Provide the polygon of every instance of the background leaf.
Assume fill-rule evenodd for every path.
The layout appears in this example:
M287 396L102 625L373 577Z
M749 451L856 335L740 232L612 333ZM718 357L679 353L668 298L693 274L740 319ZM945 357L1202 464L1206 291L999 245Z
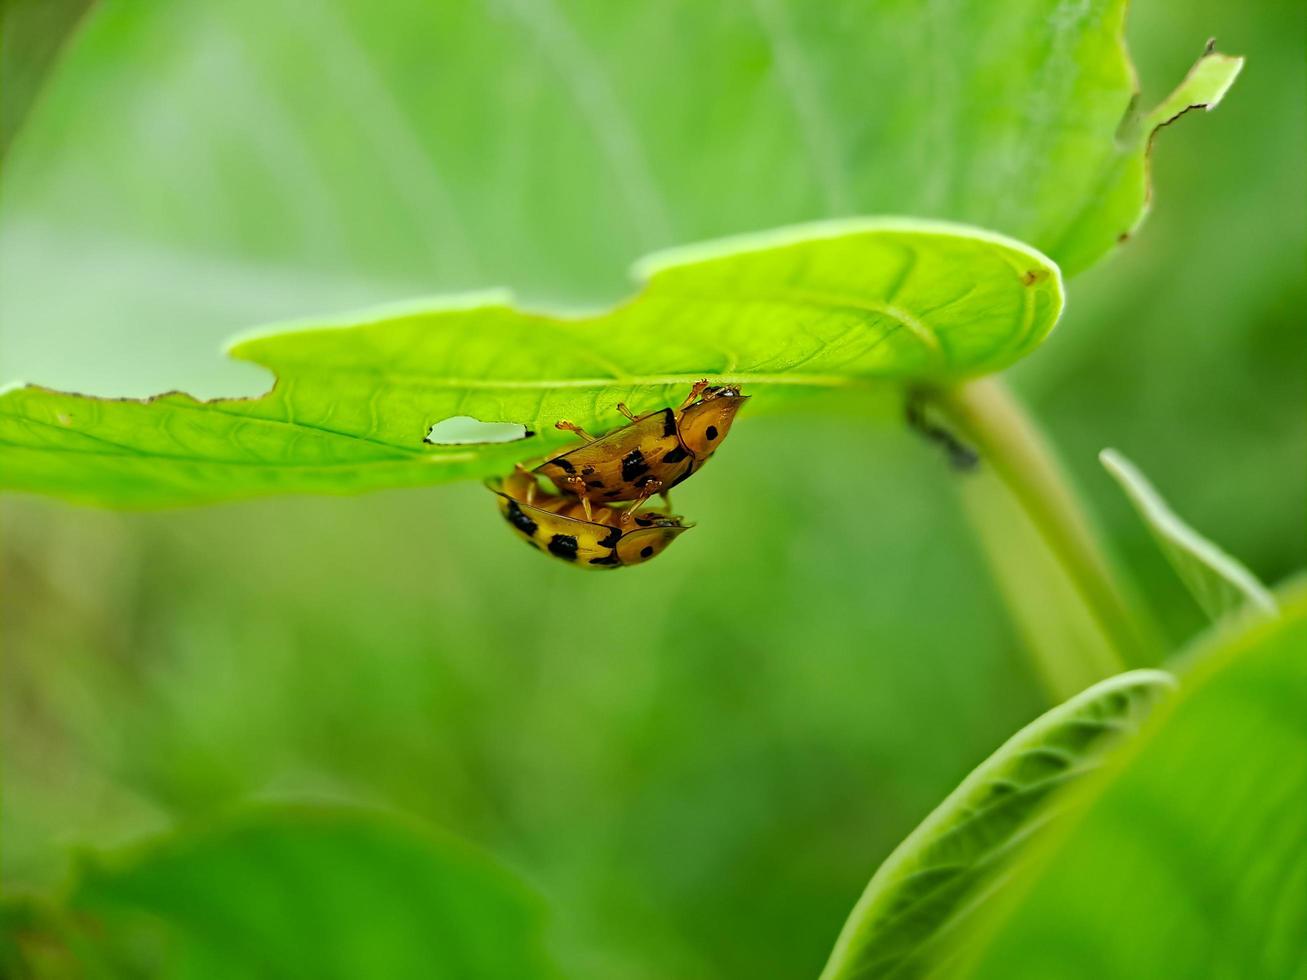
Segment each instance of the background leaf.
M1270 593L1244 565L1194 530L1175 514L1137 467L1115 450L1108 449L1100 453L1100 461L1125 492L1179 576L1209 617L1216 619L1246 607L1271 616L1276 613L1276 604Z
M782 402L784 391L841 387L870 379L944 379L1000 367L1033 348L1054 325L1062 306L1061 277L1049 260L1016 242L958 226L887 219L809 227L675 253L644 264L647 285L633 301L597 316L559 318L471 301L463 308L424 307L355 319L351 326L262 336L237 342L232 353L274 370L277 384L262 399L201 402L177 392L144 402L84 398L35 388L15 389L0 398L1 485L103 503L146 505L218 500L274 492L335 492L432 483L499 472L568 441L552 424L563 417L600 432L623 422L614 405L623 400L643 411L679 402L695 379L742 383L761 406ZM423 442L433 424L452 416L521 423L540 435L528 444L440 447Z
M0 5L0 159L2 159L60 52L94 0L4 0Z
M555 975L544 956L539 903L513 876L465 845L376 814L340 808L286 807L258 810L204 831L182 831L125 853L86 862L67 907L84 929L74 942L73 950L115 975L203 978L356 977L540 979Z
M1122 129L1138 92L1123 41L1126 0L944 0L931 5L763 0L619 5L600 0L503 0L474 4L355 0L207 0L190 4L102 4L53 78L34 123L15 146L0 216L1 319L14 326L0 341L6 376L105 395L144 395L169 387L226 395L257 392L256 377L219 364L195 341L253 323L417 295L508 286L532 303L613 301L623 293L629 262L653 249L828 217L895 212L969 222L1031 242L1073 274L1093 262L1133 228L1146 203L1146 129ZM38 329L64 338L56 359L29 338Z
M1148 153L1159 130L1175 121L1191 109L1209 110L1219 104L1242 69L1244 59L1209 51L1198 61L1185 78L1159 105L1141 116L1134 105L1118 128L1113 153L1103 162L1097 190L1079 202L1079 210L1061 237L1048 247L1070 273L1086 268L1102 255L1108 241L1124 242L1136 231L1146 215L1150 202Z
M1303 938L1307 933L1307 732L1307 602L1301 594L1288 600L1283 619L1256 622L1237 633L1218 634L1192 655L1177 696L1155 713L1136 740L1068 798L1066 818L1025 856L1002 895L989 907L965 976L1006 978L1175 976L1288 978L1303 976Z
M878 869L849 918L822 975L823 980L920 977L932 974L948 957L955 932L1009 875L1014 857L1057 815L1049 800L1097 768L1113 749L1136 730L1156 702L1175 685L1170 675L1159 671L1133 671L1102 681L1044 715L1017 733L976 769L909 835Z

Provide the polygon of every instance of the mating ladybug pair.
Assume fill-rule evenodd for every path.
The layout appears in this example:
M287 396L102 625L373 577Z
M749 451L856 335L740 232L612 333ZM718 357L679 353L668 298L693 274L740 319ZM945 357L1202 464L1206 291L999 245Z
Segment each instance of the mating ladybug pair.
M668 491L704 465L724 438L747 397L733 386L712 386L705 380L696 383L681 406L635 416L620 402L617 408L630 422L596 439L571 422L559 421L556 427L573 432L586 442L529 470L520 466L507 477L487 484L499 496L501 513L511 526L532 546L579 567L612 568L644 562L662 552L675 537L691 526L669 512ZM653 494L663 495L662 510L642 509ZM547 492L537 477L546 477L558 492Z

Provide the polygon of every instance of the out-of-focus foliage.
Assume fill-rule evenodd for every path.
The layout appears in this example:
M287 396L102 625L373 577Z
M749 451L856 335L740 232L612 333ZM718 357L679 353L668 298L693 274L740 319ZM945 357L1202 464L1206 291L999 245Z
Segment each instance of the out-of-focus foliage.
M0 160L3 157L64 45L93 0L0 0Z
M670 255L645 266L648 282L635 298L601 315L569 319L525 312L486 300L363 314L327 327L252 337L234 345L233 355L271 368L278 380L262 398L201 401L176 392L145 401L87 398L28 386L0 395L0 487L46 492L103 504L155 505L296 492L340 493L387 487L430 484L505 471L525 457L547 455L568 438L552 426L561 417L601 432L623 421L613 406L622 401L650 410L677 402L699 377L743 385L763 408L778 409L800 393L876 382L943 381L1002 367L1034 348L1052 328L1063 307L1058 267L1032 249L972 228L906 220L862 220L799 228ZM434 423L455 417L523 424L534 438L527 445L430 445L427 436Z
M322 798L384 803L443 826L523 870L545 895L560 959L571 977L815 975L875 864L995 745L1039 712L1040 701L955 507L947 474L934 454L866 419L851 404L832 421L813 413L740 424L705 474L677 489L674 502L700 524L660 560L602 582L529 554L503 527L488 493L472 483L353 497L251 502L170 513L121 513L10 502L6 507L5 658L3 868L9 890L58 886L70 844L110 847L253 798ZM797 475L808 506L795 508L788 494L752 492L779 472ZM850 446L875 460L847 493Z
M1307 927L1307 602L1301 593L1288 601L1284 616L1211 639L1194 652L1175 699L1160 706L1136 740L1065 798L1066 809L1048 835L1026 854L1007 889L983 912L990 919L983 949L960 975L1008 980L1158 976L1291 978L1304 975L1303 945Z
M1267 590L1244 565L1188 526L1174 513L1143 474L1128 460L1113 450L1103 450L1099 459L1122 487L1154 535L1167 558L1204 611L1213 619L1246 608L1272 615L1276 610L1275 602Z
M260 809L202 830L192 830L118 854L84 860L64 914L43 941L61 943L95 975L206 978L275 978L298 976L351 980L365 976L435 980L548 978L554 974L543 949L541 903L513 876L470 848L379 813L328 807Z
M0 261L13 277L0 316L25 328L0 350L32 382L108 395L147 395L174 387L201 394L254 394L253 375L215 365L194 339L261 322L414 294L509 287L531 303L613 301L624 293L628 264L654 249L828 217L899 213L968 222L1027 240L1074 274L1131 232L1146 204L1145 153L1154 127L1171 115L1140 116L1122 34L1126 0L894 3L743 0L613 4L605 0L498 0L492 3L348 0L207 0L192 3L103 5L44 94L43 118L16 145L6 181ZM168 345L186 370L165 372L156 346L121 380L109 380L97 362L136 326L122 303L188 328ZM1217 101L1239 61L1217 57L1183 83L1175 106ZM87 345L51 365L25 332L57 321ZM89 279L118 302L93 306L60 285Z
M166 514L114 514L13 498L4 502L2 879L8 891L58 887L72 846L109 847L257 797L310 797L386 803L471 839L524 871L547 897L558 954L571 976L613 978L815 976L872 870L989 751L1041 711L1041 701L937 457L860 401L830 396L788 417L745 417L711 470L678 490L677 504L701 526L661 562L601 581L532 560L499 526L484 490L468 485L339 499L273 500ZM6 180L0 252L0 355L6 375L108 394L146 394L175 383L202 395L263 391L267 376L251 367L242 375L209 351L240 326L457 286L518 285L533 299L592 273L610 297L640 243L604 237L597 204L568 234L587 250L547 249L506 230L521 276L437 277L423 243L442 239L427 210L399 199L427 173L409 141L411 115L374 68L409 39L370 29L363 6L335 33L279 4L259 5L266 30L233 30L249 7L152 6L161 24L148 30L119 21L97 44L148 48L145 66L100 58L57 80L64 98L96 107L98 140L65 145L57 101L41 103L13 149L45 148L26 165L61 193ZM1270 583L1304 564L1304 192L1304 12L1299 5L1138 2L1129 29L1148 104L1159 103L1211 34L1250 60L1219 112L1167 128L1151 157L1157 191L1151 221L1108 262L1073 280L1064 324L1013 372L1175 640L1197 629L1202 617L1095 456L1108 443L1144 461L1160 487L1185 489L1184 514ZM745 147L746 171L703 176L702 207L722 224L684 229L687 238L821 215L795 203L785 156ZM852 57L838 46L829 61L851 81L837 97L876 106L906 86L920 108L952 63L866 82L898 56L897 31ZM900 154L884 142L870 165L931 180L956 147L940 133L942 153ZM686 152L718 130L672 126L654 152L692 175ZM756 42L753 69L786 92L778 50ZM527 132L517 165L575 141ZM297 58L332 67L288 91ZM246 133L240 152L208 155L210 140ZM925 6L876 4L910 24ZM137 71L193 84L127 84ZM575 184L611 201L614 192L583 174ZM165 44L169 25L196 41L190 49ZM322 150L310 154L295 134L310 125ZM801 143L791 115L774 140ZM427 79L431 63L414 58L401 70ZM496 200L504 229L520 202ZM1004 48L966 42L1001 64ZM357 183L372 196L337 195Z
M1157 701L1175 684L1169 674L1152 670L1124 673L1087 689L1022 729L972 772L880 866L848 920L823 973L823 980L872 977L889 980L940 974L957 958L956 937L966 932L968 922L1011 874L1012 865L1058 812L1049 802L1096 768L1136 732Z

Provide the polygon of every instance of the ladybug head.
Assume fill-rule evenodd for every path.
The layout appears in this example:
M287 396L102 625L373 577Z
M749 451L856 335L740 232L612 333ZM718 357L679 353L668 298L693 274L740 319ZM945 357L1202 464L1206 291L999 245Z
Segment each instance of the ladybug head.
M682 412L678 421L678 430L681 442L701 462L709 458L726 436L736 415L748 399L734 386L705 388L700 400L691 405Z
M631 565L645 562L662 553L677 537L692 525L682 525L676 518L656 522L655 526L633 530L623 535L615 548L622 565Z

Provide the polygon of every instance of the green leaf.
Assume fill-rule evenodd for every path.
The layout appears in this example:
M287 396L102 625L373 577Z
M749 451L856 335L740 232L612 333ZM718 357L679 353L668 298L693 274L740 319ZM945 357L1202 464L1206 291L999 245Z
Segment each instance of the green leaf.
M1169 561L1203 610L1213 619L1247 608L1269 615L1277 613L1276 604L1270 593L1244 565L1194 530L1173 512L1153 486L1129 460L1112 448L1100 452L1100 461L1121 486L1146 524Z
M205 978L432 978L542 978L555 975L543 951L540 903L511 875L465 845L376 814L340 808L289 808L264 809L205 831L175 833L145 847L86 865L69 901L70 921L88 927L72 938L72 949L98 966L117 967L111 975Z
M1040 978L1175 977L1303 978L1307 923L1307 609L1302 594L1286 601L1283 618L1248 620L1240 632L1220 631L1189 659L1190 669L1180 676L1180 692L1157 711L1136 739L1067 797L1065 814L1047 837L1029 851L969 942L971 967L955 975L1020 980Z
M1147 200L1145 157L1154 116L1125 127L1137 90L1123 38L1126 0L896 3L740 0L613 4L610 0L511 0L480 4L199 0L186 4L101 3L61 63L11 158L0 217L0 317L10 333L7 368L35 381L114 394L139 393L214 375L207 348L179 343L262 320L418 294L509 286L532 301L605 302L621 295L629 262L657 248L830 217L902 212L991 227L1038 247L1074 275L1135 227ZM1187 93L1233 59L1205 61L1180 101L1214 101L1220 87ZM211 390L229 393L249 377L230 372ZM188 373L164 371L165 358L188 364ZM149 336L151 358L128 355ZM55 332L66 344L41 345Z
M1149 184L1149 154L1155 134L1191 109L1213 109L1223 98L1242 68L1243 59L1209 51L1199 60L1179 86L1154 109L1141 116L1132 108L1120 125L1112 150L1099 160L1098 185L1077 204L1078 210L1063 232L1051 240L1033 239L1055 256L1069 276L1095 262L1109 248L1108 242L1123 242L1136 232L1147 214L1152 199Z
M880 866L845 925L821 980L848 980L871 977L886 980L929 975L949 954L953 935L1010 873L1013 859L1057 814L1048 801L1095 769L1121 741L1136 730L1158 699L1174 686L1171 676L1160 671L1140 670L1106 679L1052 710L1021 730L971 773Z
M744 385L755 398L749 409L779 407L803 391L868 383L947 379L1002 368L1036 346L1054 325L1063 304L1060 276L1052 262L1022 244L974 229L895 218L809 226L657 256L640 266L646 284L634 299L603 314L569 317L530 313L488 299L387 311L329 327L253 337L234 344L232 354L275 371L277 383L264 397L203 402L176 392L143 401L86 398L28 386L0 396L0 486L100 503L141 506L209 501L280 492L339 492L433 483L506 471L517 460L540 456L568 440L552 426L561 417L601 431L621 423L617 401L645 410L679 401L702 376ZM424 442L433 424L455 416L525 425L536 436L507 444L434 446Z
M93 0L6 0L0 7L0 159L6 153L60 51Z

